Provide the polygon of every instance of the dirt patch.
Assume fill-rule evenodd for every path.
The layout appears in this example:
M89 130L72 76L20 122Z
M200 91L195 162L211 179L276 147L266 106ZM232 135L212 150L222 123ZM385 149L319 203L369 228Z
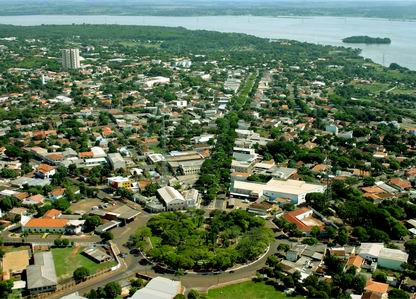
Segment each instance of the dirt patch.
M75 244L75 245L72 250L71 252L71 256L76 256L80 248L80 245L79 244Z

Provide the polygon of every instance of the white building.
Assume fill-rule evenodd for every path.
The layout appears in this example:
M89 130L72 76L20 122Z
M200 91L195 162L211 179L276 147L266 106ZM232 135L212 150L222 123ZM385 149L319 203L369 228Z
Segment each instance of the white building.
M157 190L159 197L166 209L167 210L177 210L186 209L186 203L185 199L179 191L172 187L168 186L161 188Z
M62 50L62 65L64 69L77 69L81 67L80 62L79 49L74 49L66 49Z
M398 271L402 270L402 264L408 262L408 254L401 250L397 249L385 248L383 243L362 243L359 249L358 254L364 259L368 261L375 262L380 266L384 268Z
M145 287L136 291L129 299L170 299L174 298L177 294L181 294L183 291L181 284L181 282L171 280L167 278L161 277L156 277L151 280Z
M370 261L377 261L380 254L380 251L384 248L384 244L382 243L361 243L361 245L358 251L358 255L362 257L364 259Z
M170 78L159 76L157 77L155 77L147 79L144 83L144 87L147 88L154 88L152 87L156 84L160 84L161 85L170 83Z
M307 193L323 193L325 190L325 186L316 184L307 183L303 181L291 180L284 181L272 179L265 184L259 183L240 181L234 181L230 192L231 196L250 198L256 199L262 196L266 196L271 202L279 198L289 199L293 203L297 205L304 203Z

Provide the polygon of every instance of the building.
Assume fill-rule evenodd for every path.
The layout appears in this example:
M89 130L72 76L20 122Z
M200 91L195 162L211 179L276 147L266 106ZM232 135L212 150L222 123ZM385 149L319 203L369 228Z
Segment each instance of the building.
M183 289L180 281L174 281L167 278L161 277L156 277L151 280L144 288L140 289L133 294L129 299L172 299L178 294L183 294Z
M43 163L39 165L37 170L36 173L37 176L43 179L53 177L51 176L55 175L56 171L55 167Z
M378 258L378 266L393 270L401 271L402 269L402 264L407 262L408 260L408 254L402 251L397 249L383 248L380 252Z
M293 204L298 205L304 203L306 199L306 195L310 193L323 193L325 190L325 186L316 184L312 184L296 180L287 180L285 181L272 179L265 184L263 183L248 182L242 181L234 181L230 191L230 195L238 197L257 199L263 196L267 197L269 201L275 201L280 198L289 199Z
M322 222L318 219L314 217L314 213L312 209L306 208L301 208L296 210L285 213L282 217L287 221L296 225L297 228L301 231L305 233L309 233L311 231L313 227L317 227L322 231L324 228L324 223Z
M377 265L389 269L398 271L402 270L402 264L407 262L408 258L408 254L398 249L385 248L383 243L362 243L359 249L358 253L361 257L370 262L377 262Z
M40 218L33 218L28 221L22 226L22 230L23 232L32 233L55 233L64 234L66 231L66 224L67 226L69 220L67 219L60 219Z
M108 185L112 187L113 188L117 189L121 188L128 189L132 188L132 183L130 179L123 177L118 176L116 177L111 177L107 179Z
M47 252L39 252L34 254L34 265L29 265L26 272L27 280L27 288L31 294L35 294L45 292L50 292L55 290L57 285L57 279L53 257L51 252L49 251Z
M167 210L177 210L186 209L186 202L184 198L180 192L174 188L170 186L166 186L161 188L157 190L158 195L161 201Z
M78 69L81 67L80 62L80 60L79 49L72 48L74 49L63 49L62 52L62 65L64 69Z
M92 247L85 249L83 252L83 254L97 263L103 263L111 260L111 256L101 249L96 247Z
M331 133L335 135L338 135L339 131L338 127L334 124L330 124L325 127L325 131Z
M384 244L382 243L361 243L361 245L358 251L358 255L362 257L364 259L368 261L375 262L377 261L380 254L380 251L384 248Z
M367 299L376 298L383 298L381 299L387 298L388 288L389 290L389 285L385 283L382 283L374 281L370 279L371 280L368 280L364 289L365 292L362 298L369 298Z
M124 159L121 155L120 153L110 153L109 155L108 153L108 158L110 166L115 170L119 169L123 169L126 168L126 163Z

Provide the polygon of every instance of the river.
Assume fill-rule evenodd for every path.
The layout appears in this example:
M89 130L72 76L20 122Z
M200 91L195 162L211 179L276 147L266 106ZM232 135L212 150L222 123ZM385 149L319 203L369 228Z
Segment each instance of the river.
M29 15L27 16L0 16L0 24L26 25L87 23L92 24L148 25L176 27L180 26L190 29L201 29L225 32L236 32L249 34L261 37L276 39L289 39L327 45L356 47L362 49L362 56L386 66L394 62L411 69L416 70L416 22L381 19L345 17L268 17L246 16L218 16L196 17L134 16L115 16L85 15L78 16L58 15ZM366 35L376 37L389 37L393 42L388 45L363 45L359 44L349 45L343 44L341 40L346 37L355 35Z

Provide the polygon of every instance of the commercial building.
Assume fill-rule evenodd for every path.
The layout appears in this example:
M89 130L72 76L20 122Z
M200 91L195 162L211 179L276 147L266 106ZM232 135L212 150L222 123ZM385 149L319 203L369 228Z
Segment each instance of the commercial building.
M290 180L285 181L272 179L265 184L263 183L259 183L240 181L234 181L230 193L233 197L240 197L244 198L257 199L263 196L267 197L269 201L275 201L280 198L289 199L293 204L298 205L304 203L308 193L323 193L325 190L325 186L316 184L305 183L304 181Z
M79 49L72 48L74 49L63 49L62 52L62 65L64 69L79 69L81 65L80 64L80 60Z
M31 294L54 291L57 285L57 279L53 257L51 252L50 251L46 252L39 252L34 254L34 265L29 265L26 272L27 280L27 288Z
M383 248L380 252L379 256L378 257L378 265L381 267L394 270L401 271L402 269L402 265L408 261L408 254L402 251L397 249Z
M177 210L186 209L186 202L184 198L180 192L174 188L169 186L167 186L157 190L158 195L161 201L165 207L167 211L173 210Z
M378 263L377 265L388 269L400 271L402 270L402 264L408 262L408 255L406 252L396 249L385 248L383 243L362 243L357 253L364 259L370 262Z
M116 177L109 177L107 180L108 185L112 187L113 188L117 189L121 188L128 189L132 188L132 183L130 179L124 177L118 176Z

